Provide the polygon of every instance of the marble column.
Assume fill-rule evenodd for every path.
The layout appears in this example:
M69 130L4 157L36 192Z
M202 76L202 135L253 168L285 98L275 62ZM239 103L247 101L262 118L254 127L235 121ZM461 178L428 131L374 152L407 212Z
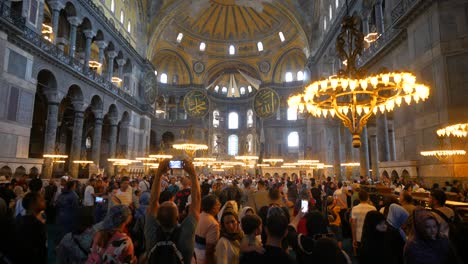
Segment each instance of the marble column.
M369 156L368 141L368 137L367 126L364 126L361 135L361 146L359 151L360 161L360 175L363 176L370 176L369 173L369 166L370 168L369 161Z
M111 120L109 130L109 157L107 158L115 158L116 154L117 134L117 120ZM115 172L113 163L108 161L107 176L114 176Z
M168 104L169 98L167 97L163 97L164 99L164 119L167 119L165 120L169 119L169 113Z
M44 141L44 154L51 154L55 153L56 140L56 136L58 123L58 109L59 105L57 93L52 93L48 94L46 93L48 100L48 107L46 129ZM52 170L53 166L52 159L46 158L45 157L44 162L43 174L44 178L50 178L52 175Z
M336 127L331 127L333 140L334 144L333 145L333 151L334 161L333 165L336 178L337 179L342 179L341 166L341 141L340 130L341 130L340 126L334 126Z
M364 15L362 16L362 20L363 32L364 36L367 36L368 35L370 30L369 29L369 19L368 15Z
M81 108L75 108L74 122L73 131L71 149L69 159L69 161L71 165L71 175L74 177L78 177L79 168L79 164L73 163L74 160L80 160L81 158L82 136L84 120L84 113Z
M101 116L96 115L94 129L93 133L92 150L92 159L95 165L99 167L100 159L101 141L103 120Z
M91 30L84 30L83 32L85 36L86 40L85 45L85 50L84 67L85 69L89 69L89 65L91 50L92 40L95 35L95 33Z
M49 1L48 4L49 6L52 10L52 27L53 33L52 31L53 37L53 43L56 44L57 34L58 34L59 22L60 10L64 8L64 4L58 0L56 1Z
M387 117L386 113L382 114L378 114L376 120L377 118L377 133L379 149L379 161L383 162L391 160L390 159L390 148L389 144L388 125Z
M382 4L383 0L377 0L377 2L375 6L375 13L376 25L378 33L383 34L385 29L384 24L384 17Z
M69 46L69 56L73 57L75 56L76 46L77 27L82 23L82 20L78 17L74 16L76 17L69 17L68 20L70 24Z
M106 54L108 55L107 74L107 77L108 81L111 81L113 76L113 72L114 62L115 57L117 57L117 52L115 51L110 51Z
M117 59L117 63L119 67L118 70L118 77L122 79L123 79L123 66L125 65L126 61L125 59Z
M105 48L106 48L108 44L106 41L100 40L99 41L95 41L95 42L99 49L98 57L98 61L101 65L101 67L97 69L97 72L100 74L102 74L103 66L105 58Z
M390 151L390 160L395 161L397 160L396 155L396 146L395 137L395 133L394 129L389 129L388 134L389 134L389 138L390 142L389 141Z
M377 136L375 135L371 135L370 138L372 166L372 175L374 179L379 179L379 173L378 146Z
M179 108L180 100L178 99L176 99L175 114L175 120L176 120L180 119L178 118L179 116Z

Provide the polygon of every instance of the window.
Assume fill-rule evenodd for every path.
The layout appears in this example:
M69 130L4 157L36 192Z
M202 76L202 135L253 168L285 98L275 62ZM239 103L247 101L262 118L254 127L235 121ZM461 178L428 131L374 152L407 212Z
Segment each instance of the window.
M213 153L218 153L219 151L219 142L220 144L219 140L218 135L214 134L213 137Z
M177 43L181 43L181 42L183 38L183 33L179 33L176 39Z
M250 108L247 112L247 127L249 128L253 127L253 112Z
M230 135L228 138L228 155L234 156L238 155L238 136L236 135Z
M111 0L111 4L110 8L112 13L115 13L115 0Z
M200 51L205 51L206 47L206 44L203 42L201 42L200 45Z
M220 124L219 119L219 111L215 110L214 112L213 110L213 127L217 128L218 126L219 128L219 122Z
M325 15L324 17L323 21L324 19L324 24L323 25L325 31L327 28L327 19Z
M247 136L247 141L246 152L248 153L252 153L253 149L253 136L254 135L250 134L248 135Z
M219 92L219 86L217 86L214 88L215 92Z
M231 129L238 129L238 114L235 112L231 112L228 117L228 128Z
M245 95L246 89L245 91L245 87L241 87L240 89L240 93L241 95Z
M124 13L122 9L120 12L120 23L123 24L124 22Z
M253 92L252 91L252 88L249 84L248 89L249 93Z
M227 93L228 89L227 91L227 87L223 87L222 89L222 93Z
M288 120L292 121L297 120L297 110L294 108L288 108L287 113L287 120Z
M163 73L162 73L160 78L160 82L163 83L167 83L168 79L168 78L167 74Z
M285 76L285 81L288 82L292 82L293 80L293 76L291 72L287 72Z
M130 33L131 33L131 22L129 19L127 26L127 32Z
M157 70L154 71L155 76L159 75L158 74Z
M289 133L287 141L288 145L288 147L296 148L299 147L299 136L298 132L294 131L294 132Z
M234 96L235 92L235 88L233 86L231 89L231 94L233 94Z
M262 42L258 42L257 45L258 50L259 52L263 51L263 43Z
M36 22L37 18L38 4L37 0L32 0L30 3L29 16L29 20L32 24L36 25L37 21Z
M336 0L335 3L335 7L338 8L339 6L339 0Z
M331 21L333 17L332 6L332 5L329 5L329 17Z
M279 32L279 35L281 42L284 42L285 40L284 34L281 32Z
M299 81L303 81L304 79L304 73L301 71L300 70L297 74L297 80Z
M235 49L234 45L230 45L229 48L229 53L230 55L234 55L235 53Z

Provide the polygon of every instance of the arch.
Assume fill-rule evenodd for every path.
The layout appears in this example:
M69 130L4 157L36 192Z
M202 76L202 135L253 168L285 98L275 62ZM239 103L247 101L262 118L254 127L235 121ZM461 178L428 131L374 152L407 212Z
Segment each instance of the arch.
M220 123L220 114L219 110L214 110L213 113L213 121L212 123L214 128L215 128L219 127Z
M155 66L155 68L160 74L165 73L168 77L168 81L173 80L173 76L177 74L178 82L180 84L189 84L193 82L193 77L189 66L185 59L178 53L172 50L166 49L161 49L152 59L152 61Z
M75 85L70 86L68 90L67 96L71 98L69 99L72 99L72 101L83 101L83 94L82 90L78 85L74 84Z
M238 129L239 127L239 116L237 112L230 112L228 116L228 128L231 129Z
M26 174L26 169L22 166L20 166L16 168L15 171L14 176L24 176L22 175Z
M299 133L297 131L293 131L289 133L287 139L287 144L289 148L298 148L299 146Z
M53 73L47 69L44 69L40 70L37 76L37 81L38 87L39 87L45 91L49 91L52 90L56 91L57 89L57 81Z
M91 106L93 110L103 110L103 102L100 96L98 95L94 95L92 98L90 106Z
M233 134L228 137L228 155L233 156L234 156L238 155L239 149L239 141L238 136Z
M4 165L6 166L3 166L0 170L0 176L11 176L12 174L12 169L8 166Z
M35 167L30 168L29 172L29 176L32 178L39 176L39 170L38 168L34 166Z
M86 17L84 17L82 22L80 26L83 30L92 30L92 24L90 20L91 19L89 19Z
M411 176L409 172L405 169L404 169L401 174L401 177L406 180L410 178Z
M108 109L108 116L111 118L115 118L115 120L118 116L118 110L115 104L111 104Z
M253 119L253 113L252 109L248 109L246 114L247 118L246 117L247 121L247 127L249 128L253 127L254 120Z
M122 123L126 123L126 124L130 123L130 116L128 112L129 111L124 111L122 115L121 121Z
M385 169L382 173L382 176L385 177L389 178L389 175L387 171Z
M105 40L104 33L99 29L98 29L94 38L95 41L101 41Z
M297 81L296 74L299 71L303 71L305 67L307 60L303 51L299 48L292 48L283 53L278 59L274 65L272 80L275 83L282 83L286 81L286 72L291 72L293 77L293 81Z
M78 15L77 12L75 5L71 2L73 1L67 1L65 5L65 7L64 9L67 16L70 17L76 16Z
M126 62L123 67L123 72L126 73L130 73L130 75L133 71L133 67L132 63L130 59L127 59Z
M391 179L392 183L394 181L398 181L400 177L399 176L397 172L398 171L393 170L391 173Z
M233 71L237 72L237 69L241 70L248 74L252 77L256 79L261 79L258 70L254 67L249 64L242 61L236 60L229 60L227 61L221 61L217 63L210 66L204 75L203 80L204 84L210 84L218 78L221 73L224 73L229 71Z
M163 150L168 148L171 147L175 140L175 136L172 132L168 131L167 131L162 134L161 139L160 149Z

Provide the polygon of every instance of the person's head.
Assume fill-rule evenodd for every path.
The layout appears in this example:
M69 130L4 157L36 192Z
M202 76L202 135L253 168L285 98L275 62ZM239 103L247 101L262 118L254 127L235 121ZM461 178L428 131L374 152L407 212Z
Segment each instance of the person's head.
M280 190L277 188L271 188L269 191L269 198L273 201L279 200L280 198Z
M265 182L262 180L261 180L257 182L257 186L258 190L265 190L266 188Z
M191 182L189 178L187 177L183 177L181 183L183 187L184 188L188 188L190 186Z
M289 222L286 216L279 214L275 214L268 217L266 223L266 227L265 229L267 236L276 239L283 239L287 234L287 230L289 223Z
M225 210L221 218L221 228L222 232L224 232L228 234L232 234L240 232L239 231L239 226L238 217L236 213L232 210Z
M163 228L167 229L171 229L175 227L176 227L179 215L178 210L178 209L175 203L170 201L167 201L162 203L158 209L157 215L157 219Z
M93 178L92 177L89 181L89 185L95 187L96 183L96 180Z
M168 190L164 190L164 191L160 193L159 202L161 204L167 201L169 201L173 202L175 198L173 193L172 192Z
M441 190L432 190L429 197L429 202L430 206L434 207L438 207L445 206L445 203L447 198L445 192L444 192Z
M409 216L409 214L404 208L399 205L394 203L390 205L388 214L387 218L387 222L392 226L397 229L401 227L407 220Z
M368 202L369 198L369 194L364 190L360 190L358 194L358 199L359 197L360 202Z
M327 237L324 237L317 239L314 248L314 259L315 263L331 263L342 264L347 263L346 259L345 259L341 250L336 240Z
M336 205L336 199L333 198L335 197L329 196L327 198L327 206L332 206Z
M340 180L337 185L340 190L343 186L343 184Z
M176 184L177 179L175 177L171 177L173 178L170 178L170 184L174 185L175 184Z
M22 205L26 212L32 214L36 214L46 209L46 203L44 197L38 192L29 192L23 197L22 201Z
M366 214L363 227L363 238L366 239L374 237L378 235L382 236L385 231L386 233L387 227L385 217L383 214L377 211L370 211Z
M76 220L74 224L72 233L75 234L81 234L89 228L93 226L94 222L94 218L91 213L90 215L85 208L79 208L76 215L77 222Z
M204 197L201 202L201 208L203 212L216 216L218 213L221 207L221 204L217 196L213 195L208 195Z
M403 204L411 204L413 203L413 199L411 195L408 191L403 191L401 192L400 193L400 203Z
M307 213L305 217L306 219L306 227L308 236L312 237L315 235L324 234L328 233L327 230L327 224L326 220L320 212L316 211L312 211L312 212Z
M252 215L246 214L241 220L241 225L242 229L245 234L250 235L256 236L261 234L262 228L262 221L260 217L256 215Z
M17 198L22 198L24 196L24 192L23 187L19 186L15 186L13 190L13 191Z
M38 179L39 178L34 178L33 180L32 178L28 185L30 191L33 192L40 192L43 186L43 184L42 180Z
M76 188L76 181L70 180L72 181L68 181L66 184L65 188L70 191L74 191Z
M112 207L111 207L103 222L103 230L121 230L125 227L131 222L132 216L131 212L128 206L122 205L117 205Z
M414 212L414 229L413 231L414 239L430 240L434 240L439 236L440 232L440 225L435 216L434 213L428 211L423 208L417 208Z
M130 184L130 180L129 177L122 177L121 181L120 182L120 187L121 191L126 191L128 188Z

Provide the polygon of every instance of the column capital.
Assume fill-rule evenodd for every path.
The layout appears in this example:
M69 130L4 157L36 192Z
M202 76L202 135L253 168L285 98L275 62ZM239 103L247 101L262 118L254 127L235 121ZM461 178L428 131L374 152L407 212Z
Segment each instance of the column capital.
M72 16L74 17L68 17L67 19L69 23L73 26L78 26L82 23L83 19L77 16Z
M84 117L84 111L81 111L75 110L75 114L74 112L75 121L77 119L83 119Z
M98 119L102 120L103 118L103 113L101 109L92 109L92 111L94 115L96 120Z
M109 120L110 126L116 126L118 125L118 121L117 117L110 117L108 118Z
M367 128L368 132L368 136L373 137L375 137L377 135L377 131L376 127L370 127L368 126Z
M83 30L83 32L86 38L88 39L92 39L96 34L95 32L89 29L85 30Z
M74 100L73 99L72 104L74 108L75 112L79 112L83 113L84 111L84 103L80 100Z
M98 125L102 125L103 123L103 118L101 117L95 117L95 124Z
M110 59L115 59L113 58L117 57L118 53L115 51L109 51L108 50L107 55L109 58Z
M45 90L44 93L48 101L49 106L50 105L53 104L57 104L57 106L60 102L59 95L57 91Z
M61 1L57 0L47 1L48 4L52 10L56 10L59 11L65 7L65 3L64 5Z
M117 59L117 61L116 59L117 63L119 66L120 67L124 65L125 65L126 61L125 59Z
M95 41L95 42L99 49L105 49L107 47L108 43L107 41L103 40L97 40L99 41Z

